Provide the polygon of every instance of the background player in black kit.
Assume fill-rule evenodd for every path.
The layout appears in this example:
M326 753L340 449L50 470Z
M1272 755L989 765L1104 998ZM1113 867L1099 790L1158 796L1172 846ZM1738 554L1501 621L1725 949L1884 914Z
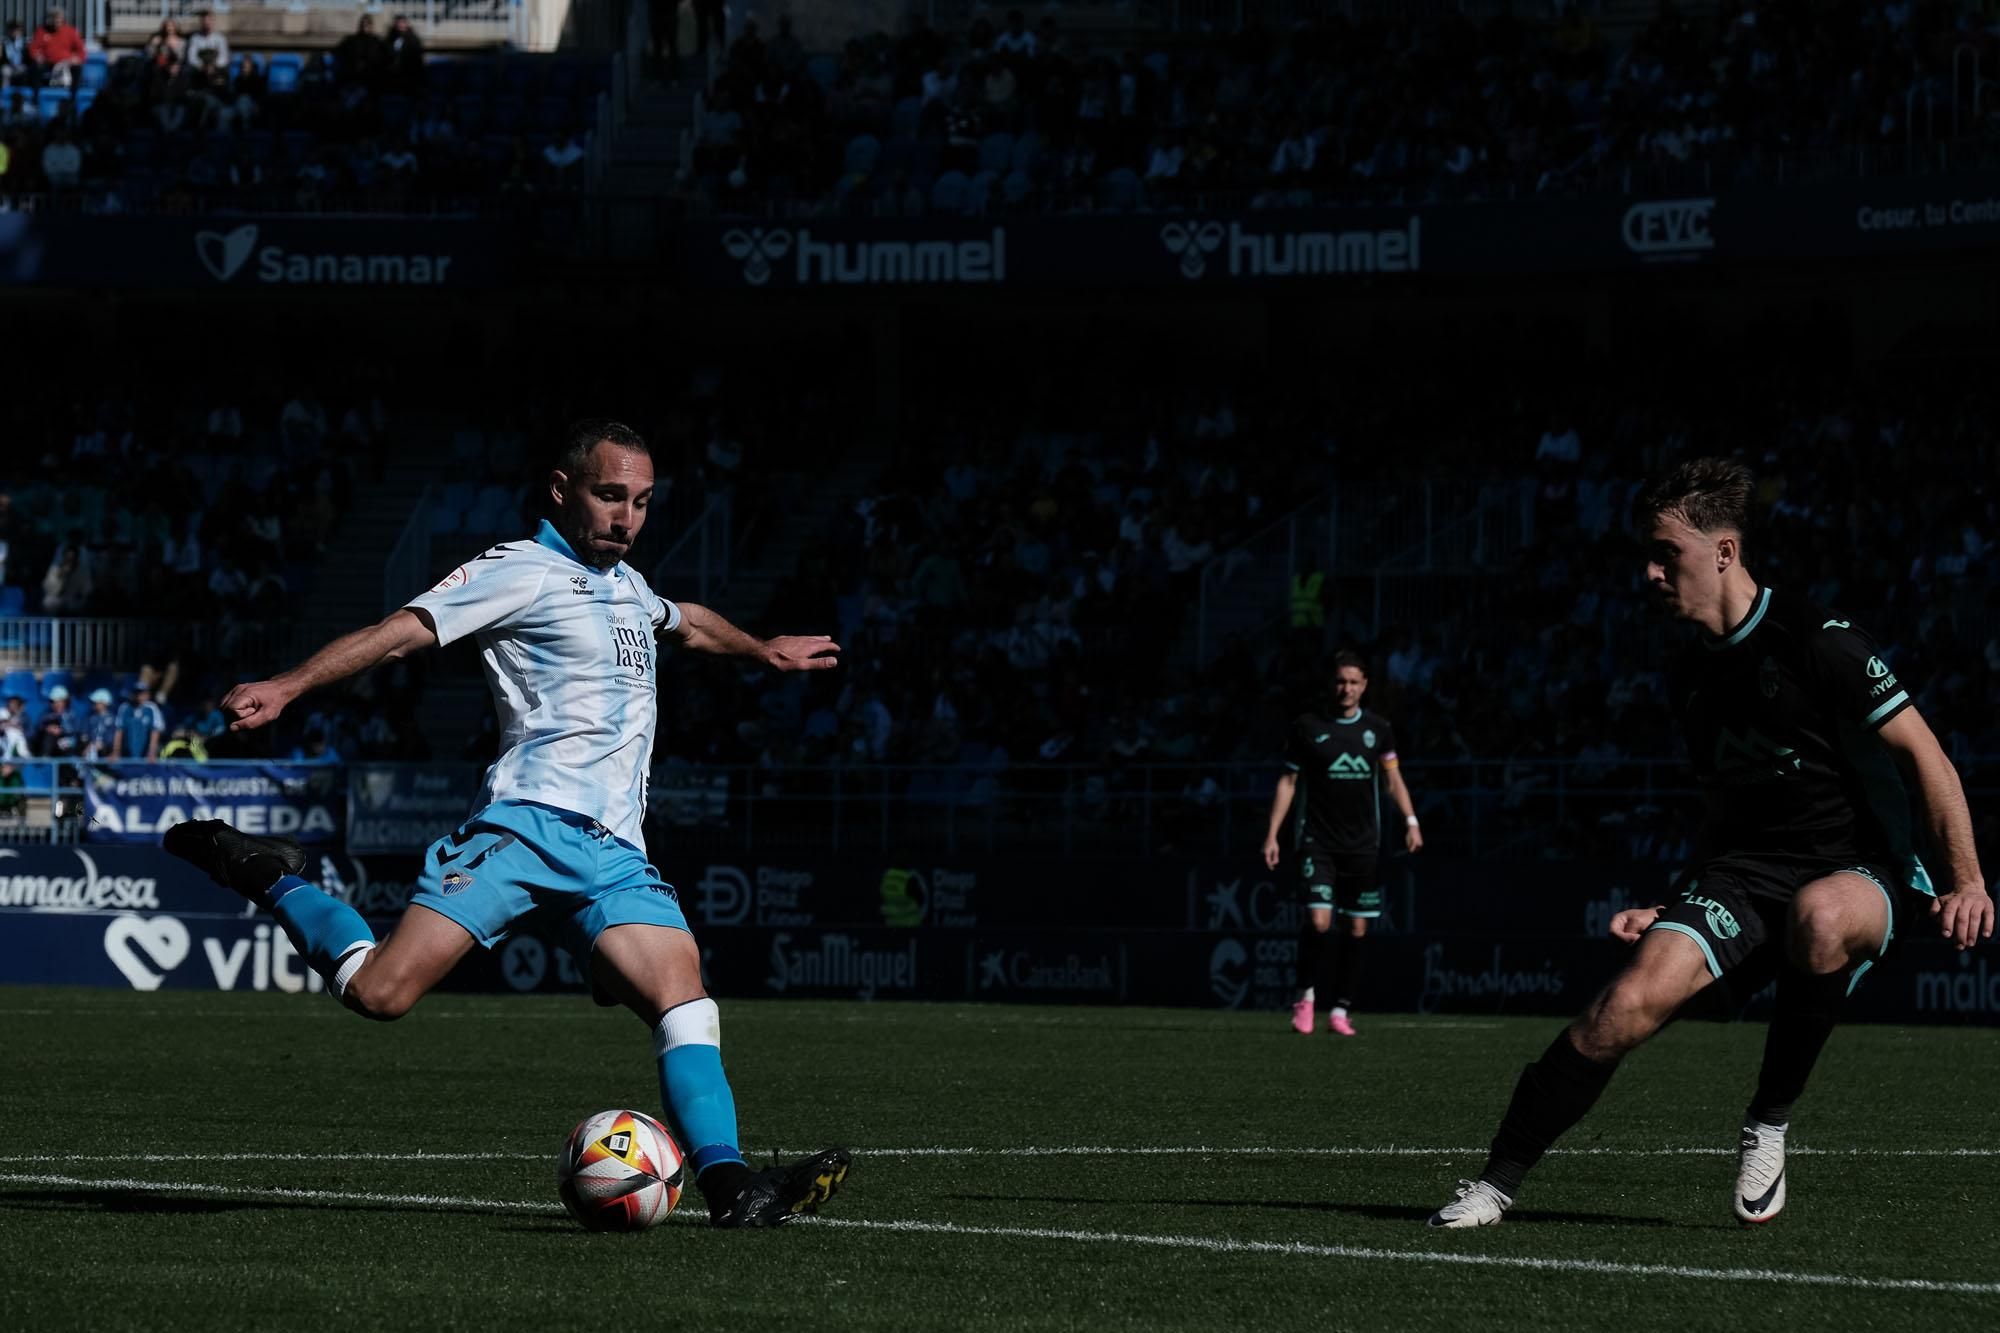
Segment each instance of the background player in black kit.
M1973 828L1958 775L1870 636L1847 617L1758 584L1744 566L1741 541L1752 476L1739 463L1709 458L1684 464L1645 493L1640 516L1649 538L1647 581L1666 609L1701 628L1672 665L1670 693L1709 812L1678 901L1619 914L1612 933L1637 947L1628 965L1520 1078L1481 1175L1431 1218L1432 1226L1471 1227L1499 1221L1527 1171L1593 1105L1620 1059L1669 1022L1688 1000L1718 981L1747 992L1778 973L1778 994L1756 1090L1746 1112L1733 1207L1742 1222L1768 1222L1786 1200L1784 1137L1791 1110L1851 988L1899 937L1930 928L1965 949L1992 934L1995 913L1974 853ZM1928 872L1914 852L1911 792L1923 814L1924 843L1937 862Z
M1405 847L1413 853L1422 847L1421 831L1398 762L1389 721L1359 707L1368 680L1360 656L1343 650L1334 657L1333 711L1304 714L1294 721L1285 756L1285 771L1278 780L1263 850L1266 867L1276 870L1281 857L1280 832L1296 796L1299 808L1294 842L1303 907L1297 954L1292 1027L1301 1034L1315 1031L1315 997L1330 1004L1329 1029L1342 1036L1356 1035L1350 1017L1368 920L1380 917L1382 897L1376 868L1381 843L1380 806L1384 787L1405 819ZM1346 927L1336 935L1331 922L1337 909Z

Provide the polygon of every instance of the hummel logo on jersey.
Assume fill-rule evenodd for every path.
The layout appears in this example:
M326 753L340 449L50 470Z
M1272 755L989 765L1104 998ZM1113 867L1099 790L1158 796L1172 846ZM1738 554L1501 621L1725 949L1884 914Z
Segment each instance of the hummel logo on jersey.
M587 576L577 575L570 578L573 590L578 595L591 596L590 582Z
M1369 778L1372 770L1366 757L1356 754L1342 754L1328 768L1327 773L1329 777L1346 779Z

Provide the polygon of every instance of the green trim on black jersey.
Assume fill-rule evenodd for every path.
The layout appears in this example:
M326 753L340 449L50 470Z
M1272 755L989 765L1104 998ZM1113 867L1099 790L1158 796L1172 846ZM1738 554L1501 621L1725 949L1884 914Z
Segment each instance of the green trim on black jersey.
M1704 635L1702 641L1707 648L1715 650L1736 645L1749 636L1766 615L1771 599L1771 590L1768 586L1762 589L1755 605L1742 623L1724 637L1718 639Z

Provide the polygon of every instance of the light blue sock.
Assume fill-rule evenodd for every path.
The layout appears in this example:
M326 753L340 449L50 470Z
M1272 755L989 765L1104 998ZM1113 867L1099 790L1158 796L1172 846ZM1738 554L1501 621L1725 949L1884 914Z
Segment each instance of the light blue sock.
M371 929L354 909L297 876L286 875L266 893L269 909L301 956L318 973L337 997L342 993L349 978L376 941Z
M716 1163L744 1161L737 1145L737 1123L734 1102L720 1059L719 1011L713 1000L706 997L679 1005L665 1013L655 1031L654 1047L658 1059L663 1101L679 1133L695 1176Z

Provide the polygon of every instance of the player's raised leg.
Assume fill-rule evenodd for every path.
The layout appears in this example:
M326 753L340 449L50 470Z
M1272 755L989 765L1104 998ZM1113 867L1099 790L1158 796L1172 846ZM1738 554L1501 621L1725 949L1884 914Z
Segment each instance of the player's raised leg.
M1499 1221L1518 1193L1523 1178L1562 1134L1581 1120L1598 1099L1621 1058L1665 1026L1687 1001L1714 982L1717 973L1704 946L1683 933L1655 928L1641 940L1632 959L1578 1019L1560 1033L1540 1058L1524 1069L1477 1180L1462 1182L1455 1199L1431 1216L1431 1227L1481 1227Z
M753 1171L744 1161L738 1143L735 1102L721 1062L719 1009L701 986L699 949L688 930L666 925L632 923L610 926L597 935L591 957L593 978L611 996L652 1025L663 1101L684 1140L696 1182L709 1206L711 1223L719 1227L775 1226L812 1212L829 1199L844 1179L851 1159L844 1150L828 1150L788 1165Z
M407 913L387 944L380 947L371 928L351 907L298 876L306 855L294 840L245 834L220 820L200 820L174 825L163 838L164 849L208 873L218 884L231 889L271 914L300 954L341 1002L365 1016L387 1020L402 1016L457 963L471 947L474 939L452 921L417 907Z
M1834 1027L1857 972L1886 949L1894 931L1891 892L1870 874L1854 871L1827 876L1804 886L1792 903L1787 928L1786 965L1779 978L1776 1008L1769 1027L1756 1090L1745 1114L1739 1149L1738 1176L1731 1203L1736 1216L1745 1223L1769 1222L1785 1208L1788 1192L1785 1140L1792 1110Z

